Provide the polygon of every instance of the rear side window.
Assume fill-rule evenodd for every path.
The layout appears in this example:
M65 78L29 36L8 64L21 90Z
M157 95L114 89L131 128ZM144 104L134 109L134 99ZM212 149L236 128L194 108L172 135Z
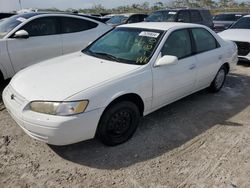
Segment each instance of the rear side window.
M199 11L192 11L190 12L191 16L191 22L194 23L198 23L202 21L202 18Z
M34 20L33 20L25 25L22 29L26 30L29 34L30 37L43 36L50 35L54 35L59 33L59 25L58 21L56 17L44 17L42 18L38 18Z
M163 47L161 52L162 54L162 56L167 55L172 55L178 57L178 59L181 59L190 56L192 53L192 47L190 37L188 30L184 29L184 30L173 31L175 32L171 33Z
M140 22L140 20L139 15L135 15L131 16L128 20L128 23L135 23Z
M195 41L196 46L196 50L198 54L199 53L212 50L217 48L218 47L218 43L216 39L212 36L212 34L205 29L201 28L195 28L191 30Z
M201 10L201 12L205 20L212 20L212 16L209 10Z
M180 11L178 15L177 21L180 22L190 23L190 16L189 11Z
M140 22L141 22L145 20L148 16L149 15L141 15L139 16Z
M83 19L67 17L63 17L62 19L61 17L61 32L64 33L72 33L79 32L87 30L92 29L98 26L98 24L94 22Z

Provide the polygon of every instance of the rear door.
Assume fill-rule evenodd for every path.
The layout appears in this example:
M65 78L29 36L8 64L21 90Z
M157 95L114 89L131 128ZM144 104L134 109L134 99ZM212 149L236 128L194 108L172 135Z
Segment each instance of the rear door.
M104 33L108 31L107 27L103 27L104 24L100 23L99 25L97 22L91 21L87 19L82 18L70 17L61 17L61 27L63 46L63 54L71 53L74 52L79 51L85 48L89 43L90 42L94 40Z
M197 62L197 80L196 89L200 89L209 86L213 80L222 63L221 61L224 59L224 55L222 50L221 49L219 44L213 35L207 30L203 28L193 28L191 30L196 48L196 55L195 55Z
M8 39L7 40L7 46L10 58L14 68L15 72L17 72L22 69L28 66L39 62L48 59L58 56L62 55L62 42L61 37L59 33L59 23L56 17L40 17L42 18L37 18L31 21L18 30L26 30L29 34L29 39L17 39L13 37Z

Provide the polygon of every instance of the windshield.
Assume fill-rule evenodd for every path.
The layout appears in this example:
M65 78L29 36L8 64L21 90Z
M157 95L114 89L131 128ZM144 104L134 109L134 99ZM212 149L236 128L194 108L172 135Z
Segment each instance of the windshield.
M102 37L96 41L83 51L83 53L100 58L114 61L124 63L140 65L143 65L148 63L162 35L163 31L155 30L142 29L130 28L117 28Z
M238 14L219 14L221 15L216 15L214 19L216 21L236 21L244 15Z
M250 29L250 17L245 17L243 18L242 18L235 23L231 28L232 29Z
M119 15L121 16L114 16L109 19L106 23L108 24L112 24L116 25L117 24L121 24L128 19L128 17L123 15Z
M24 21L25 18L21 19L23 18L19 16L14 16L9 18L8 18L1 21L0 22L0 39L1 39L6 35L12 30Z
M145 19L148 22L174 22L176 17L177 13L176 11L156 11L158 12L154 12Z

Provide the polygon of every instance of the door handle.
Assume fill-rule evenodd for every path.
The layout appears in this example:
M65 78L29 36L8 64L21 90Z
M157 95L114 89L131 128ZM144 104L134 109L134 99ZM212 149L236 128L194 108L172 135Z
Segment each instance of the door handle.
M192 70L196 68L196 66L197 65L193 64L189 67L189 70Z

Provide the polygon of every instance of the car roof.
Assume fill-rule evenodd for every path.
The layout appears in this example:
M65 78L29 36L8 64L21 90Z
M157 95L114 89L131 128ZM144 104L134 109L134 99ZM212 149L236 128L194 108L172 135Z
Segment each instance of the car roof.
M176 8L170 9L172 8L165 8L167 9L163 9L155 11L155 12L162 11L174 11L187 10L201 10L202 11L207 10L209 9L201 8Z
M87 15L81 14L70 13L64 12L29 12L31 13L26 13L18 14L17 16L26 18L27 19L35 16L42 15L68 15L82 17L87 17ZM89 18L91 17L95 17L93 16L88 16Z
M161 30L166 31L172 28L178 27L178 28L195 27L199 26L200 27L204 27L204 26L196 24L185 23L175 22L139 22L141 23L128 24L122 25L117 27L120 28L124 27L129 28L137 28L150 29Z
M250 13L249 15L243 16L246 17L250 17Z
M234 14L239 14L243 15L248 13L245 12L224 12L226 13L221 13L216 15L221 15Z

